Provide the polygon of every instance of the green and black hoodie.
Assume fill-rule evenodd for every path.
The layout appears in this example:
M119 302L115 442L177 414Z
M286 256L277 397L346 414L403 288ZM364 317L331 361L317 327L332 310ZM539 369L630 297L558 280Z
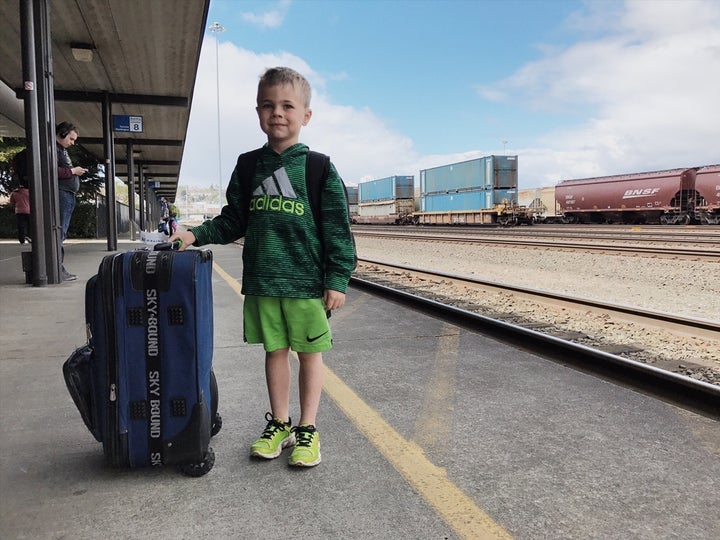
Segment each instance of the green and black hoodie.
M234 169L227 191L228 203L217 217L191 229L196 237L195 245L227 244L244 236L242 293L249 295L299 298L320 298L325 288L345 292L355 265L355 249L349 222L345 188L334 166L330 164L330 172L321 192L320 202L322 226L318 229L310 206L305 178L307 145L297 143L279 155L265 144L258 156L251 190L243 189L241 171ZM249 203L245 200L248 192L252 194Z

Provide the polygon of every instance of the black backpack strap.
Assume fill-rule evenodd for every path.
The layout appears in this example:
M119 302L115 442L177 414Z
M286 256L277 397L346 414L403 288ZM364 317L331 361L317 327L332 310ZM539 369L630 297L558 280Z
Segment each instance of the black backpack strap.
M308 151L306 163L306 184L311 208L316 225L322 235L321 204L320 197L322 188L327 180L329 175L330 160L329 156L313 151ZM351 222L349 208L349 199L347 187L341 178L343 186L348 213L348 221ZM355 265L357 264L357 255L354 236L352 237ZM326 316L330 316L329 310Z
M313 215L316 225L320 228L322 223L321 216L321 203L320 198L322 188L329 175L330 158L326 155L315 151L308 151L306 162L306 182L308 197Z
M236 170L238 174L241 186L241 190L243 197L243 201L247 206L247 211L249 211L250 200L252 195L252 184L254 177L257 159L262 149L256 149L239 155L236 165Z

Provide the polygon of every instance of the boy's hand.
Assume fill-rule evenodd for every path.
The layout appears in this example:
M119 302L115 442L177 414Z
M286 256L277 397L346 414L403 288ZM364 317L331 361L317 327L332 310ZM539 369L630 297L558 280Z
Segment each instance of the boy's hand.
M178 231L169 238L168 242L180 241L180 245L177 251L183 251L189 246L195 242L196 238L194 234L190 231Z
M324 291L323 300L325 305L325 309L329 311L340 308L344 305L345 301L345 294L331 289L327 289Z

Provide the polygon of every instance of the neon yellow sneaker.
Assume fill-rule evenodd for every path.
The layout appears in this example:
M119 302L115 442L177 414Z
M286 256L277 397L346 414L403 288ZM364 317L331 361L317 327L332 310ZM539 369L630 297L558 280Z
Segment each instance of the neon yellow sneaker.
M286 423L279 419L273 417L269 411L265 416L268 422L266 427L259 439L256 440L251 447L251 455L266 459L273 459L279 456L284 448L295 444L295 437L291 430L291 420Z
M305 424L291 428L295 435L295 446L289 460L290 466L307 467L312 467L318 465L321 461L319 434L314 425Z

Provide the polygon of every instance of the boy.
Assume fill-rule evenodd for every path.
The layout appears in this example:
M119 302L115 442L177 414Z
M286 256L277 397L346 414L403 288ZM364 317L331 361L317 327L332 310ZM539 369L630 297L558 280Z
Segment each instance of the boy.
M283 448L295 445L289 460L290 465L310 467L320 463L321 458L316 419L322 388L324 370L322 352L332 349L332 338L326 312L344 306L345 293L355 262L354 244L349 224L346 196L339 176L333 165L322 188L320 200L322 227L316 225L307 191L305 172L308 147L298 142L301 129L313 116L310 107L311 89L306 79L292 69L281 67L267 70L259 81L256 108L261 129L268 137L258 157L250 191L241 186L241 173L236 166L227 189L227 203L219 216L199 226L172 236L170 240L180 239L184 245L225 244L244 236L242 292L245 296L243 308L245 342L264 343L266 376L271 412L266 414L267 425L262 435L251 447L251 455L266 459L278 458ZM291 369L289 359L290 347L299 355L300 422L293 428L289 412Z

